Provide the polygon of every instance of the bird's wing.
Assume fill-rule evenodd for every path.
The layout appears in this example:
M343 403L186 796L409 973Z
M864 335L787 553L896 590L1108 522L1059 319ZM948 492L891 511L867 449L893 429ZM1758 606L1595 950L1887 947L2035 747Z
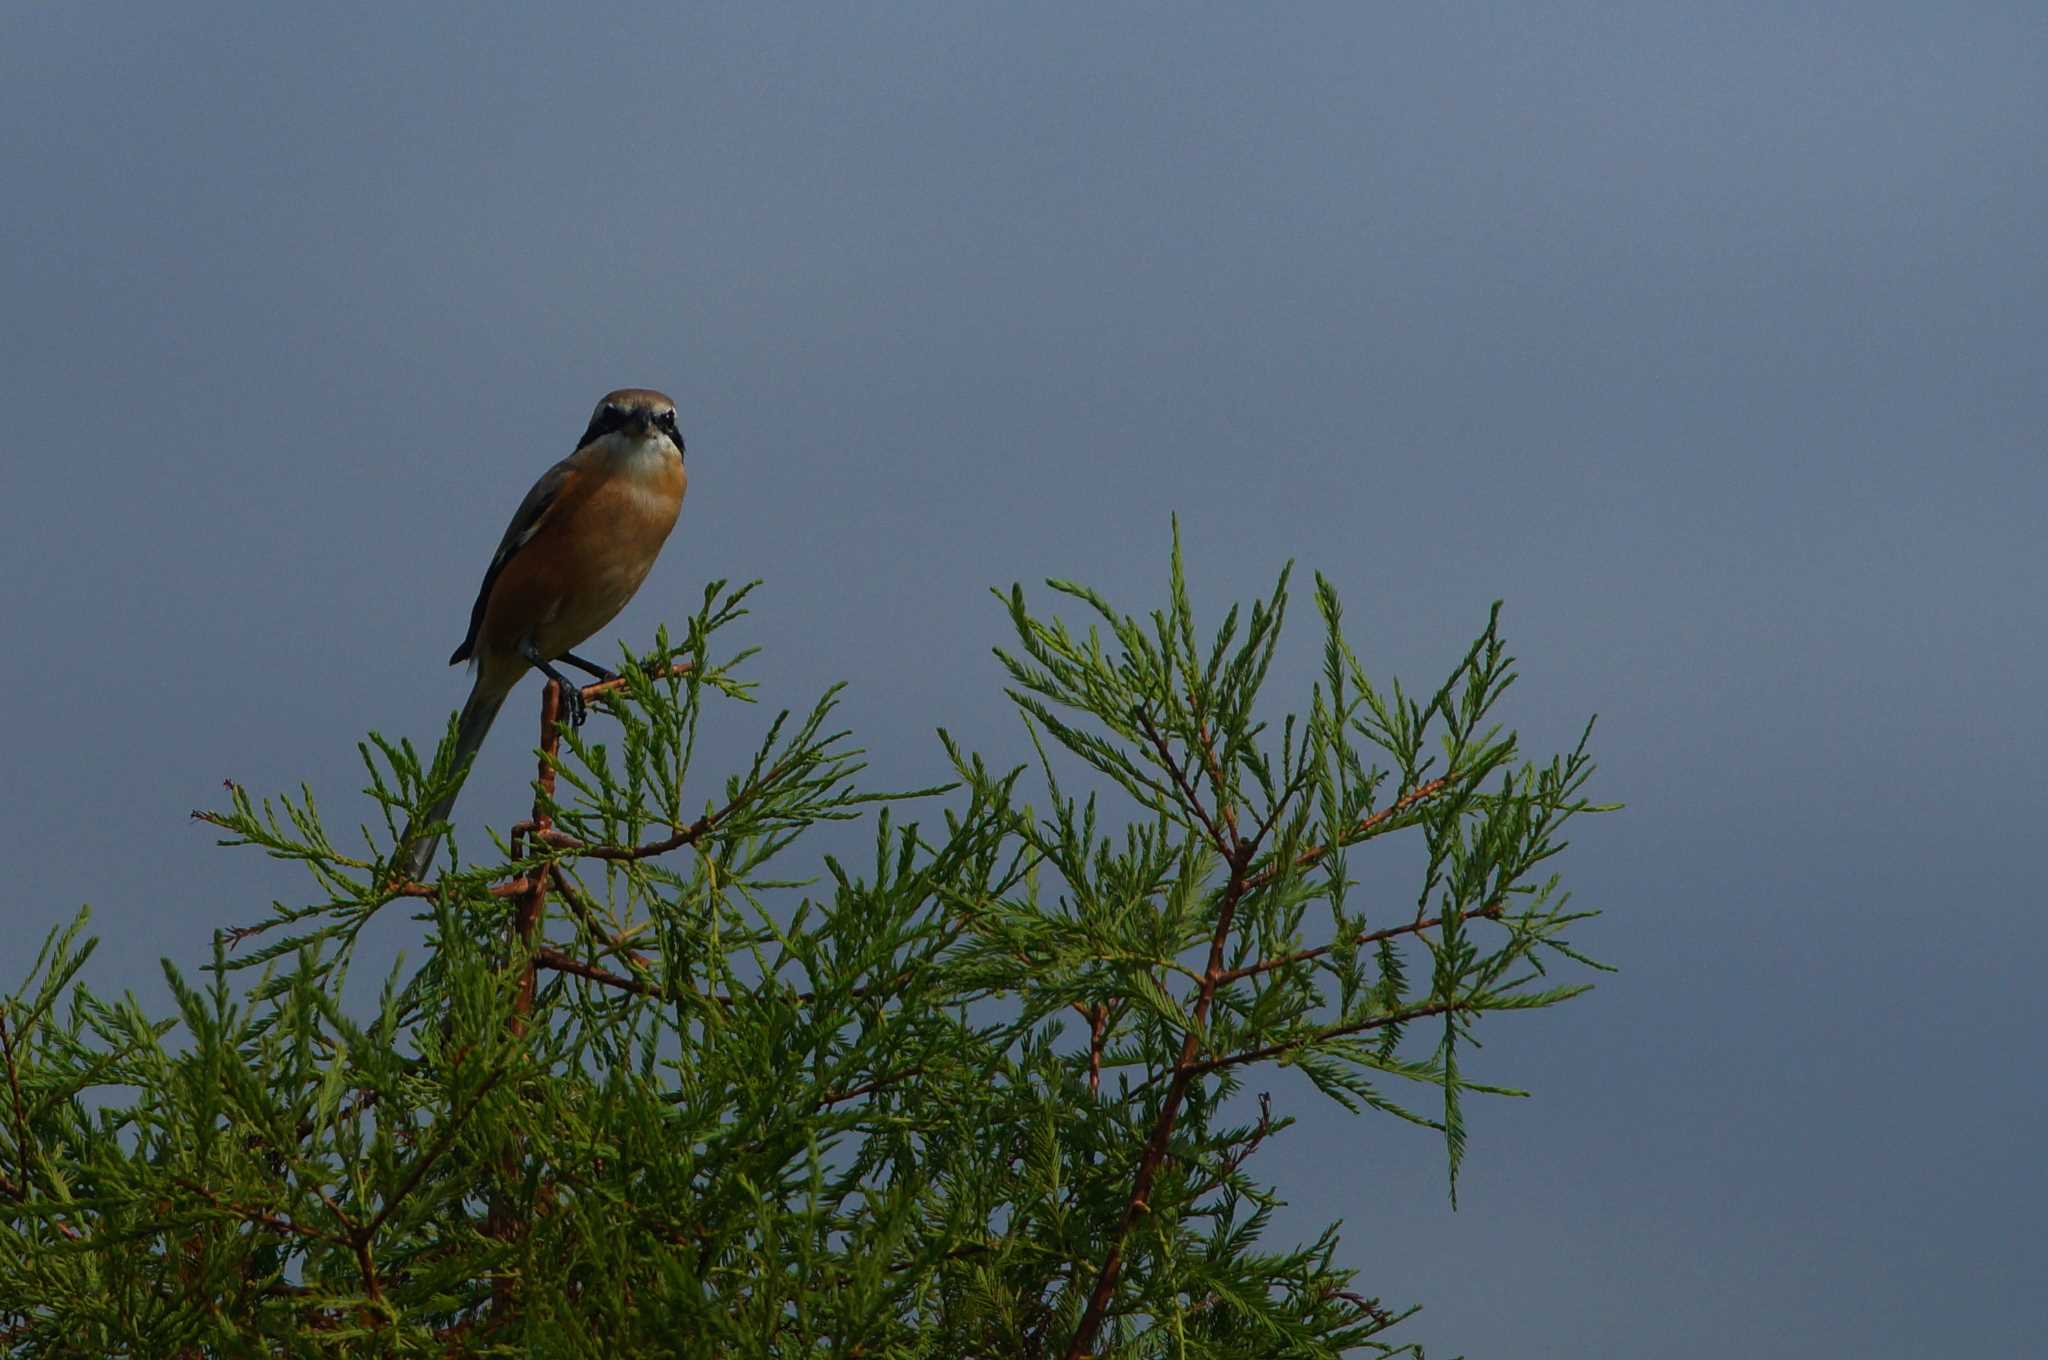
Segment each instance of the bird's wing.
M552 467L537 480L514 514L484 576L473 608L467 635L452 655L448 664L455 665L471 658L493 586L507 563L527 544L546 522L549 513L578 474L580 466L573 455Z

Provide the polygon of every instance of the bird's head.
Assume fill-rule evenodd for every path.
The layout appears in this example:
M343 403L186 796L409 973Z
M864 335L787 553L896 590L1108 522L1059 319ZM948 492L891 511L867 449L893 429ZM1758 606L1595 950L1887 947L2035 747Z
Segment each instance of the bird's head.
M620 435L638 442L661 437L671 442L680 457L684 452L684 442L679 429L674 401L661 392L643 388L622 388L609 393L599 402L579 443L579 449L611 435Z

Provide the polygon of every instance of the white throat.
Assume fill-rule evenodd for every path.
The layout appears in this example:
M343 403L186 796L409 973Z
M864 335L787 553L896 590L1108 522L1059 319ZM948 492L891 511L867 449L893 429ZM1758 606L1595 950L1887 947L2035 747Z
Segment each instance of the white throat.
M635 435L622 431L613 431L595 442L604 459L620 471L636 475L647 475L664 468L669 461L679 456L672 442L658 430L644 435Z

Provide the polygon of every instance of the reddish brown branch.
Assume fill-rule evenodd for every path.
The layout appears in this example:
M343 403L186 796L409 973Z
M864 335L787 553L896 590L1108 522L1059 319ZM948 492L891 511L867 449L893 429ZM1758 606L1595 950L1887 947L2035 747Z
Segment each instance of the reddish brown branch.
M352 1235L351 1244L367 1245L398 1207L418 1186L432 1167L452 1146L462 1127L508 1070L507 1066L500 1066L485 1076L464 1106L452 1112L427 1152L420 1156L406 1176L388 1197L377 1213Z
M1234 851L1235 835L1228 837L1211 817L1180 763L1172 755L1166 740L1141 706L1132 711L1165 768L1219 853L1229 857Z
M533 959L537 966L572 975L609 987L661 1000L675 999L669 991L655 983L614 973L597 965L588 963L551 946L544 946L534 951ZM714 998L729 1003L726 998Z
M15 1149L21 1181L17 1182L0 1173L0 1192L18 1201L26 1201L31 1172L30 1151L31 1136L25 1102L19 1079L19 1066L13 1040L6 1023L8 1007L0 1006L0 1049L4 1049L15 1129ZM74 1241L81 1240L83 1233L65 1220L53 1218L49 1222L65 1237Z
M30 1160L30 1142L31 1138L24 1100L19 1079L19 1066L12 1038L7 1023L8 1007L0 1007L0 1051L4 1051L15 1127L15 1150L24 1182L28 1179Z
M1213 795L1230 838L1230 844L1234 846L1238 840L1238 828L1235 808L1229 797L1220 763L1216 754L1206 721L1198 719L1196 729L1207 775L1210 781Z
M543 691L540 719L541 743L536 794L531 825L535 837L544 837L552 828L552 820L547 811L556 787L555 765L559 747L558 723L563 694L560 682L551 682ZM546 875L529 875L524 881L524 891L516 896L512 927L522 947L529 955L545 905L547 890ZM514 1001L513 1033L522 1036L525 1031L525 1018L531 1013L535 983L535 968L529 956Z
M1204 1074L1225 1068L1266 1060L1314 1044L1428 1017L1471 1010L1471 1002L1454 1000L1409 1008L1355 1022L1328 1027L1257 1049L1206 1060L1195 1065L1194 1073Z
M841 1103L874 1093L909 1077L921 1075L924 1070L922 1066L914 1066L893 1072L845 1090L828 1092L820 1100L821 1106Z
M636 846L624 847L588 842L552 827L528 826L534 838L553 848L573 851L583 858L616 861L635 861L659 856L696 843L712 830L717 820L716 815L708 815L660 840Z
M624 676L614 676L610 679L599 681L580 687L580 693L586 701L625 689L628 683ZM650 674L650 680L661 680L683 676L694 670L694 662L674 662L659 674Z
M524 959L507 1027L515 1038L524 1038L538 980L533 948L545 906L549 878L544 874L527 875L516 897L511 926ZM541 737L536 788L531 821L523 826L535 836L545 835L554 825L547 810L556 790L555 766L559 750L558 725L565 687L558 681L550 681L543 692L540 716ZM502 1189L492 1199L485 1231L499 1240L509 1239L518 1228ZM492 1278L492 1307L504 1315L514 1307L514 1285L511 1275L501 1272ZM440 1152L440 1145L417 1165L398 1196L388 1202L372 1226L383 1221ZM509 1182L516 1167L509 1148L502 1166ZM514 829L512 848L516 858L521 850L521 828ZM478 1098L498 1079L495 1073L478 1093ZM367 1251L367 1235L358 1248Z
M1102 1060L1108 1016L1108 1005L1098 1002L1088 1008L1091 1035L1090 1040L1089 1084L1091 1096L1099 1096Z
M599 965L582 960L552 946L542 946L534 951L533 959L537 966L583 978L597 984L663 1001L680 1000L679 994L654 982L613 972ZM880 984L866 984L849 989L844 994L849 1000L898 991L913 975L907 970ZM735 1005L736 997L712 992L695 992L695 998L726 1006ZM806 991L787 995L787 999L798 1004L808 1004L817 1000L817 993Z
M249 1223L266 1228L282 1236L292 1236L339 1245L349 1245L344 1235L303 1225L270 1210L223 1199L208 1188L194 1181L180 1177L173 1180L175 1184L205 1200L216 1209Z
M1278 1127L1272 1116L1270 1093L1261 1092L1258 1097L1260 1115L1255 1125L1239 1143L1223 1156L1216 1172L1208 1182L1187 1195L1189 1202L1195 1202L1226 1185L1232 1177Z
M587 928L605 943L608 952L621 954L638 967L647 968L651 962L648 956L630 946L631 935L626 932L616 932L604 929L600 921L600 912L595 902L570 879L559 862L548 865L549 878L557 895L568 904Z
M372 1302L382 1302L382 1293L368 1238L364 1238L355 1242L355 1253L363 1285L365 1297Z
M1140 1216L1150 1211L1149 1198L1169 1148L1178 1114L1194 1079L1215 1069L1272 1056L1300 1045L1451 1009L1449 1004L1333 1029L1249 1054L1199 1062L1199 1039L1220 986L1248 974L1222 966L1236 912L1245 895L1272 882L1287 868L1307 868L1330 852L1330 845L1308 847L1287 864L1275 861L1255 875L1246 872L1256 844L1237 838L1233 829L1228 841L1206 811L1160 733L1141 709L1134 714L1168 771L1215 844L1230 858L1230 869L1189 1029L1158 1115L1140 1159L1125 1210L1111 1237L1086 1308L1066 1351L1066 1360L1080 1360L1089 1353L1113 1299L1122 1266L1124 1244ZM1361 820L1348 837L1357 839L1446 788L1455 776L1447 775L1419 786L1385 809ZM1221 788L1216 771L1210 777Z
M384 885L384 902L406 897L437 901L441 895L440 886L413 880L402 880ZM516 897L529 892L531 885L527 878L519 877L492 885L487 889L488 895L497 898ZM226 931L231 949L244 938L267 930L278 923L273 921L250 927L236 927Z
M1228 984L1333 953L1339 945L1333 943L1268 958L1227 971L1221 981ZM1352 937L1350 943L1354 945L1366 945L1397 937L1419 933L1442 925L1445 919L1440 916L1421 919L1406 924L1358 934ZM1463 915L1458 919L1467 920L1480 919L1497 920L1502 912L1504 904L1497 902Z
M1364 818L1353 827L1347 837L1331 844L1311 846L1299 852L1291 863L1272 862L1249 879L1247 890L1264 887L1289 869L1309 868L1334 849L1355 841L1381 826L1393 818L1441 792L1459 777L1454 772L1420 785L1388 807Z
M1200 985L1190 1027L1174 1069L1174 1075L1137 1168L1131 1192L1123 1214L1112 1235L1086 1309L1065 1354L1067 1360L1080 1360L1089 1352L1113 1297L1122 1266L1124 1243L1140 1216L1150 1211L1149 1200L1160 1166L1164 1162L1180 1108L1198 1070L1199 1039L1224 972L1223 960L1237 908L1248 886L1246 871L1250 845L1239 842L1231 860L1230 873L1213 933L1207 966Z
M515 834L522 830L553 848L575 851L579 857L615 861L634 861L655 857L698 842L748 803L757 798L787 772L791 762L785 760L752 783L724 807L703 816L693 823L658 841L627 847L591 843L557 830L537 815L534 821L515 826Z

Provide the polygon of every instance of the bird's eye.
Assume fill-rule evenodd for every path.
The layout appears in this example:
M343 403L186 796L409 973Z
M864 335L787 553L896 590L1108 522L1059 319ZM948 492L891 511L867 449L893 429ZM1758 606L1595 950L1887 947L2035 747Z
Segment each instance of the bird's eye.
M664 429L674 431L676 424L676 416L673 410L661 412L657 418L656 423Z

